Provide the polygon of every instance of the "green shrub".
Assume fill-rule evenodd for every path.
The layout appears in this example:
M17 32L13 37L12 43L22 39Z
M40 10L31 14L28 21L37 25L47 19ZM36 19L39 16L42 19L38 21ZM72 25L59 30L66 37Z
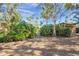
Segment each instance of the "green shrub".
M8 41L10 40L11 41L17 41L26 39L29 35L31 33L28 31L19 30L16 32L17 31L12 31L9 33L8 33L6 37L7 37Z
M34 37L36 34L36 30L38 29L31 24L25 23L26 22L22 22L18 24L13 27L9 32L8 34L7 32L7 34L0 37L0 42L9 42L14 41L25 40L25 39ZM2 35L2 34L1 33L1 35Z
M52 25L45 25L41 27L40 31L40 35L43 36L52 36L53 34L53 32Z
M24 24L19 23L19 24L14 27L13 28L6 36L6 40L9 41L16 41L25 39L27 36L25 36L26 34L29 35L26 29L25 28Z
M36 29L33 25L25 23L20 23L14 27L13 30L12 30L8 33L6 37L7 37L6 40L9 41L15 41L24 40L25 39L34 37L36 33Z
M70 37L72 32L70 28L65 28L63 32L63 35L67 37Z
M2 42L6 42L7 40L6 41L6 36L4 32L0 32L0 44Z
M26 28L30 33L28 37L31 38L35 37L36 36L37 28L35 27L31 24L26 24Z
M66 27L67 28L61 27L63 28L58 27L57 29L56 27L56 35L59 36L70 37L72 32L70 28Z
M62 33L63 29L59 28L56 28L56 35L58 36L62 35Z
M14 39L11 39L7 38L11 36L4 35L4 33L0 33L1 37L0 35L0 43L3 42L10 42Z

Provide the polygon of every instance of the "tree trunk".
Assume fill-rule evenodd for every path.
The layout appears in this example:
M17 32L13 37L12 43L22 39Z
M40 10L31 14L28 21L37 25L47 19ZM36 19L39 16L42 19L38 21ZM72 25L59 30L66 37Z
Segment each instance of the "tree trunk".
M66 26L68 22L67 22L67 19L65 19L65 24L64 24L64 28L66 28ZM66 17L67 18L67 17Z
M56 27L54 26L56 26L55 22L56 23L54 20L53 31L53 36L56 36Z

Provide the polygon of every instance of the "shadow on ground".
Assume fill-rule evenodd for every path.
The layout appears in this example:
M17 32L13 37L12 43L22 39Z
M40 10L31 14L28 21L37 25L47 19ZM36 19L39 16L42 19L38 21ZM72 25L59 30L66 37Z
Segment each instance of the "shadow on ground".
M23 41L14 42L6 43L0 43L0 55L4 56L8 55L9 56L18 56L16 55L23 56L75 56L79 55L79 37L74 37L76 38L72 37L74 38L62 38L58 37L60 38L52 37L47 37L49 38L46 37L42 37L44 38L39 38L31 39Z

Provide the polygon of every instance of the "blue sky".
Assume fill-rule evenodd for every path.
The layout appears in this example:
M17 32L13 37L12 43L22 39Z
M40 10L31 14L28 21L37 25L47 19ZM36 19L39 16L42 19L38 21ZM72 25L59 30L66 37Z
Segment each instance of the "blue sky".
M36 3L38 4L34 3L23 3L25 4L20 4L17 9L17 11L21 14L22 20L27 21L27 17L32 16L33 16L34 20L37 20L38 22L41 21L44 23L45 23L45 19L44 18L40 18L41 16L41 7L38 5L42 5L40 4ZM68 10L68 11L64 8L62 4L60 4L61 9L60 12L57 17L58 17L57 21L58 19L57 24L60 20L60 22L64 22L66 18L66 15L70 16L67 18L69 19L73 18L74 14L72 16L68 14L72 13L72 10ZM52 20L50 19L49 18L48 23L52 23ZM39 19L34 19L37 17L39 17ZM61 8L61 6L62 6L62 7ZM3 9L4 9L4 8L3 7Z
M35 17L39 17L40 19L37 21L43 21L41 22L45 23L45 19L44 18L40 18L41 16L40 12L41 14L41 7L39 5L41 4L36 4L28 3L26 4L20 4L20 6L19 6L17 11L22 15L22 19L26 21L26 17L33 16L35 19ZM66 15L72 12L71 10L67 11L65 11L65 9L62 5L61 3L62 9L63 10L61 10L59 15L61 15L61 17L58 17L58 19L57 24L59 21L64 22L66 18ZM72 18L74 15L70 16L69 17L68 19ZM52 20L49 20L48 23L52 23Z
M39 5L41 4L36 4L29 3L25 4L20 4L20 6L19 6L17 11L22 15L22 19L26 21L27 21L26 18L26 17L33 16L35 19L35 17L39 17L40 19L39 18L38 23L40 21L44 23L46 23L44 18L40 18L41 16L41 7ZM49 24L53 22L52 21L50 18L48 21ZM64 14L63 13L63 15L64 15ZM36 18L36 20L37 20L37 19ZM61 21L62 21L62 20L61 19Z
M18 8L18 12L25 18L31 16L35 16L33 17L40 16L40 12L41 10L39 4L20 4L20 6Z
M40 12L41 14L41 7L39 5L41 4L36 4L28 3L26 4L20 4L20 5L17 9L17 11L21 14L22 18L22 20L23 20L27 21L27 17L32 16L33 16L34 19L34 21L36 17L38 17L41 19L39 19L38 20L36 19L38 22L40 21L44 21L45 20L41 18L40 17L41 17Z

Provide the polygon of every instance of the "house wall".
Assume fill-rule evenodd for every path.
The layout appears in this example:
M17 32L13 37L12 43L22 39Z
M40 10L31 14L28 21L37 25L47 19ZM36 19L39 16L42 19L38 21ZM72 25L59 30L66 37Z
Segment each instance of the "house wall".
M71 29L73 33L76 33L76 28L78 27L75 26Z
M77 26L72 24L70 24L66 27L69 27L73 33L76 33L76 30Z

